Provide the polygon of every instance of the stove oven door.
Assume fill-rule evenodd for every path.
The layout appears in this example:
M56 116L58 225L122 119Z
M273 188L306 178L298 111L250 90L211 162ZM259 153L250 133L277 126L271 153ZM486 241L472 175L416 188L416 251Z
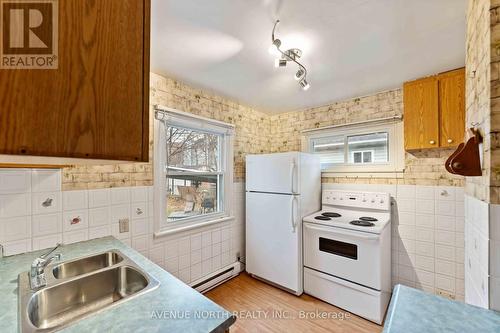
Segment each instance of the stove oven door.
M315 224L303 223L304 231L303 235L304 239L304 266L343 279L381 291L381 256L380 235L334 227Z

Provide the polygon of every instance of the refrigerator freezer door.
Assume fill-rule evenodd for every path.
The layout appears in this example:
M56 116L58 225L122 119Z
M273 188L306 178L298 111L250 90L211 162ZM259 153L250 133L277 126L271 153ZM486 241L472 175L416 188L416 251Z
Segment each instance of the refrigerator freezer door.
M302 282L301 231L301 219L298 215L300 200L295 200L296 196L288 195L246 192L246 268L249 273L285 288L300 296L303 290Z
M274 193L296 194L300 193L298 176L299 172L300 162L299 153L295 152L289 153L268 154L258 155L248 155L246 158L246 191Z

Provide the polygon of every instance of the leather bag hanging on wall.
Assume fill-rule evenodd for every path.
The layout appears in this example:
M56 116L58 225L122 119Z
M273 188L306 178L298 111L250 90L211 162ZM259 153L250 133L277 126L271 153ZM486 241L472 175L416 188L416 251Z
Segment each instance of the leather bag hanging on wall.
M457 149L447 160L445 164L445 169L451 173L466 176L482 176L479 146L482 142L482 137L477 129L471 128L470 131L473 135L469 139L466 144L460 144Z
M450 157L446 160L445 165L446 170L450 173L455 174L455 173L451 167L451 162L464 147L465 145L464 143L460 143L456 150L453 153Z

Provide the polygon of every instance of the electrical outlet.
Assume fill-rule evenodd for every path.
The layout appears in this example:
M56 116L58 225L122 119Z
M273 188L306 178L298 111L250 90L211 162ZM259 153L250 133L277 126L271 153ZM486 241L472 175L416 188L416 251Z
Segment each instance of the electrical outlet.
M453 300L455 299L455 295L452 294L448 292L443 290L437 289L437 294L440 296Z
M129 232L129 219L127 218L123 219L119 219L119 233L124 233Z

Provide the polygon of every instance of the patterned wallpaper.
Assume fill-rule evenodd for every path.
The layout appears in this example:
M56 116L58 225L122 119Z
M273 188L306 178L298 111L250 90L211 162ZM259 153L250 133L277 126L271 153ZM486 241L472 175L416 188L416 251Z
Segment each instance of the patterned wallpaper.
M271 151L276 152L299 150L301 143L301 131L304 130L332 125L347 124L373 119L379 119L403 115L403 102L402 89L396 89L358 98L295 112L283 113L271 117ZM445 161L451 154L454 149L433 149L414 152L405 154L405 170L402 179L388 178L355 178L351 177L331 178L323 178L323 183L354 183L377 184L391 184L463 186L464 181L463 177L450 174L444 168Z
M240 182L244 180L245 168L245 155L251 153L263 153L268 151L270 127L270 117L266 114L228 99L196 89L175 80L151 73L150 112L150 163L137 163L95 166L91 165L84 165L63 169L63 190L86 189L114 187L143 186L153 185L153 168L152 164L153 148L153 105L159 104L186 112L234 124L236 131L234 153L234 180Z
M483 201L496 204L500 203L500 0L470 0L467 15L466 90L466 124L468 128L473 124L479 129L484 138L483 153L482 177L467 177L466 184L466 193Z
M489 196L490 158L489 159L490 140L487 134L490 128L490 47L489 0L482 0L478 1L469 1L469 6L467 14L466 78L466 128L474 124L479 128L484 137L483 152L483 177L467 177L466 182L466 193L479 199L488 202Z
M345 124L370 119L376 119L397 116L403 114L402 90L398 89L309 109L272 115L267 114L225 98L196 89L175 80L151 73L151 105L160 104L180 110L234 124L236 126L234 175L237 182L244 181L245 167L245 155L251 153L279 152L300 150L301 130L337 124ZM94 166L84 165L63 169L63 190L153 185L152 162ZM401 184L438 185L463 186L463 178L448 174L443 167L445 159L453 152L448 149L437 149L435 150L407 153L405 170L403 179L381 178L324 178L323 182L330 182ZM153 124L153 114L151 106L150 124ZM150 156L152 156L152 138L150 144ZM154 133L151 126L150 132Z

